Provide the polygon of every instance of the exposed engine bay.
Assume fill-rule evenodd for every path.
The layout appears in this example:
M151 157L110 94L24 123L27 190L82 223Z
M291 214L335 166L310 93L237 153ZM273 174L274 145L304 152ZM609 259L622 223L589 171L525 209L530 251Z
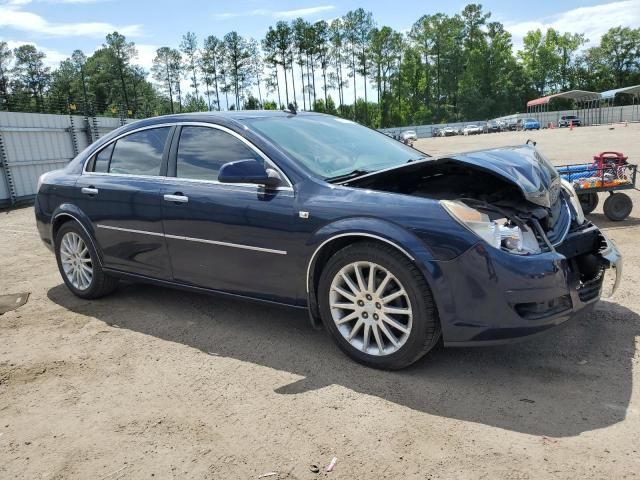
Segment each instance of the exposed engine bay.
M454 219L496 248L518 255L529 255L552 251L563 254L572 265L574 272L579 272L581 283L597 280L606 266L598 253L605 244L597 228L585 219L576 194L570 184L561 181L557 174L544 179L549 185L545 190L548 206L541 205L542 200L535 204L517 183L497 172L454 158L441 158L425 161L377 174L361 177L345 183L352 186L436 199Z

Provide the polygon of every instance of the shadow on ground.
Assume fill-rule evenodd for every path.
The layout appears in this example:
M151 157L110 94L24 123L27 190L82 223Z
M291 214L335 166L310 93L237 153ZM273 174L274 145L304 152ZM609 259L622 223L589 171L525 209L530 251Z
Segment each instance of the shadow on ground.
M640 225L640 218L632 216L627 217L624 221L614 221L610 220L602 213L592 213L587 215L587 219L591 221L600 228L608 230L622 228L626 228Z
M124 285L113 295L98 301L89 302L74 297L63 284L49 290L48 295L52 301L72 311L96 318L108 324L190 346L208 352L304 376L302 380L274 389L279 394L300 394L335 384L428 414L479 423L525 433L558 437L571 436L612 425L624 420L632 389L632 360L635 353L635 337L640 334L640 316L614 303L601 302L593 312L584 315L543 336L513 345L487 348L437 349L411 368L398 372L375 371L354 363L340 352L325 332L317 332L310 327L306 313L229 299L188 293L144 285Z

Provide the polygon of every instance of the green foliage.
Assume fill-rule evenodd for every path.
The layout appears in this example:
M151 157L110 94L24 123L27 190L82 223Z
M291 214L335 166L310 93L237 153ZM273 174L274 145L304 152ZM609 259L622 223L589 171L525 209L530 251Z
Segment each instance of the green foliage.
M612 27L597 44L585 49L586 39L582 33L534 30L526 33L521 50L514 54L511 34L479 4L468 4L460 13L422 15L405 35L385 25L377 25L371 13L359 7L334 20L311 23L300 18L271 25L260 42L231 31L222 37L207 35L201 43L192 31L183 35L178 49L165 45L157 50L150 73L136 64L136 46L116 31L106 36L104 45L87 58L79 49L52 71L45 66L45 54L29 44L10 50L5 42L0 42L0 109L62 113L83 113L117 116L140 117L185 111L252 109L282 109L291 103L302 109L339 115L375 127L486 119L519 111L530 98L570 89L603 90L640 83L640 28ZM183 93L184 80L190 85Z

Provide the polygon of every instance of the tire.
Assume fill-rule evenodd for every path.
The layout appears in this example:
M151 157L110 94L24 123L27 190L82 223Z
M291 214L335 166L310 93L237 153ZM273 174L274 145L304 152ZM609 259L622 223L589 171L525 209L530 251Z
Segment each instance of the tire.
M59 271L65 283L75 296L85 299L96 299L111 293L117 286L118 282L116 278L106 275L103 271L97 254L90 239L84 229L75 222L71 221L62 225L55 237L55 252ZM90 270L90 274L86 269L79 269L68 264L70 258L78 265L82 264ZM84 252L84 255L69 255L69 252ZM73 273L74 270L82 270L76 277ZM77 242L78 248L74 249L74 242Z
M632 201L630 197L623 193L613 193L604 201L603 209L605 216L612 221L621 221L627 218L631 212L633 207Z
M597 193L594 192L590 193L584 193L578 194L578 198L582 208L585 215L589 214L594 211L597 206L599 202L599 198Z
M318 298L322 320L340 349L355 361L374 368L395 370L407 367L422 357L435 346L441 335L441 328L430 288L417 267L404 255L393 247L374 242L359 242L346 247L331 257L323 270L319 281ZM367 288L360 290L354 267L360 268L361 277ZM369 288L371 263L374 267L374 288ZM378 292L388 272L393 278ZM348 277L355 289L349 287L341 273ZM352 298L344 297L338 290L346 291ZM337 324L346 317L354 317L345 323ZM353 305L345 309L335 307L335 305ZM364 338L368 331L369 340L367 348ZM382 299L396 296L396 298L383 303ZM362 302L362 308L356 306L356 302ZM353 339L349 342L348 335L353 335Z

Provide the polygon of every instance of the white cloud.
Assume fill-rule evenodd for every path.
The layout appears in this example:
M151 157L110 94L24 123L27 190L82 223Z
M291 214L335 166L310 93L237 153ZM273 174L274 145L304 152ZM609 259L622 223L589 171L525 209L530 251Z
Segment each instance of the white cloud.
M216 14L214 14L214 18L222 20L225 19L250 16L265 16L275 18L289 18L306 17L333 10L335 9L335 5L323 5L319 6L288 10L279 11L267 9L256 9L245 12L231 12Z
M161 47L159 45L145 44L136 44L136 48L138 53L135 63L143 67L146 71L150 71L153 64L153 60L156 55L156 50Z
M43 47L39 45L34 42L28 41L22 41L4 40L7 42L7 46L11 49L14 49L22 45L28 44L33 46L47 55L44 60L45 65L53 69L58 67L60 62L68 58L71 54L66 54L49 48Z
M116 26L112 24L104 22L53 23L48 21L40 15L23 10L21 7L29 2L29 0L13 0L0 6L0 27L6 27L44 36L84 36L100 38L116 30L124 35L131 36L141 36L141 25L132 25Z
M636 28L640 23L640 0L625 0L586 7L580 7L537 20L530 20L522 22L504 22L506 30L512 34L514 47L516 51L522 48L523 38L528 31L539 29L544 31L548 28L553 28L561 32L584 33L590 43L598 43L602 35L609 29L616 26L627 26Z

